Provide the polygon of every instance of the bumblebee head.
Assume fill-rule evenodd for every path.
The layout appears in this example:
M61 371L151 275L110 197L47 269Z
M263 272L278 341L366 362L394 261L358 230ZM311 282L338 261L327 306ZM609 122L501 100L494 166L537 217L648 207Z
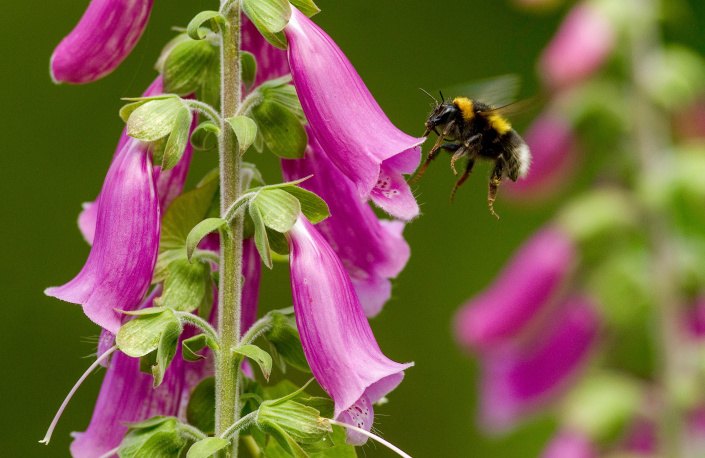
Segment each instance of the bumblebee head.
M425 124L426 128L426 131L423 136L428 136L431 131L435 131L438 134L435 127L447 124L453 116L458 111L458 107L451 101L445 101L441 92L441 101L440 103L432 96L425 91L424 92L428 95L436 102L436 104Z

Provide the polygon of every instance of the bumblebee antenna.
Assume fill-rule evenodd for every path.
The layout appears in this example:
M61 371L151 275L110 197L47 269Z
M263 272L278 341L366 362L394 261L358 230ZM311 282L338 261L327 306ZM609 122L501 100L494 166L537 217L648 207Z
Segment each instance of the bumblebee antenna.
M439 90L439 93L441 97L442 102L443 104L445 100L444 99L444 95L443 97L442 91Z
M431 98L432 98L437 105L439 104L437 100L428 92L422 88L419 88L419 89Z

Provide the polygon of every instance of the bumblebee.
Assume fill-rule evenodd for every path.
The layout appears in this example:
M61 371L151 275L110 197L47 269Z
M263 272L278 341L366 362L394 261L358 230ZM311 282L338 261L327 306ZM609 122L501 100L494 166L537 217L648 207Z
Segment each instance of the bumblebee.
M436 104L425 124L426 130L423 136L427 137L433 130L438 136L438 140L428 154L426 159L412 181L418 180L428 167L432 160L436 158L440 150L444 150L452 154L450 165L456 176L455 162L467 156L468 161L462 174L456 183L451 194L451 203L457 190L466 180L472 171L477 160L486 160L495 162L489 180L488 200L490 212L499 219L493 208L499 186L503 177L507 175L513 182L527 174L531 159L531 154L528 146L512 127L505 115L518 109L522 102L507 105L497 108L477 100L461 97L457 97L451 100L445 100L441 92L441 103L428 93L423 91L434 100Z

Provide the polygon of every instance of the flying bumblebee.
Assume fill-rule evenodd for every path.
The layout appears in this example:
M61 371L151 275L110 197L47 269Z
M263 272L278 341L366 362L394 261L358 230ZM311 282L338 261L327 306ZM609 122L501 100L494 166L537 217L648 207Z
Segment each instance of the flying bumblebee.
M455 162L464 157L469 158L464 171L456 183L451 194L451 203L457 190L466 180L472 171L477 160L494 161L494 167L490 175L488 195L489 208L492 214L499 219L493 208L499 186L503 177L507 175L513 182L527 174L531 159L530 149L505 116L524 109L528 101L523 101L502 106L497 108L477 100L464 97L457 97L451 100L445 100L441 92L441 103L427 92L423 91L435 101L435 106L425 124L426 130L423 136L428 136L433 130L439 137L413 180L418 180L426 170L432 160L436 158L441 149L453 154L450 165L456 175Z

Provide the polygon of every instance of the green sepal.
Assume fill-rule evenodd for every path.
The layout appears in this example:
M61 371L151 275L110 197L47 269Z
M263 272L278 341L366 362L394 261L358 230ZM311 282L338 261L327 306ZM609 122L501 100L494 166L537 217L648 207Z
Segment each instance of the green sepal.
M233 352L249 358L258 364L266 380L268 380L271 373L272 365L272 358L267 352L255 345L242 345L233 349Z
M172 310L165 308L160 308L158 312L140 315L124 324L119 331L116 337L116 343L121 351L131 357L141 357L157 349L160 344L161 335L171 327L175 325L180 328L179 321Z
M242 162L242 166L243 170L247 170L252 173L252 179L256 182L263 186L266 184L261 173L255 164L246 162Z
M146 355L139 358L139 371L145 374L152 375L152 367L157 365L157 350L154 350Z
M160 425L166 422L176 420L176 418L171 416L155 416L143 421L137 422L128 422L126 421L121 423L131 429L144 429L149 428Z
M225 19L216 11L202 11L193 18L188 25L186 32L189 37L194 40L202 40L206 35L200 29L202 24L209 20L214 31L225 23Z
M215 426L215 377L206 377L194 389L189 399L186 411L188 423L196 427L206 434L214 434Z
M143 457L158 458L171 458L179 455L187 442L185 438L181 435L178 429L178 420L173 417L166 417L159 420L156 424L148 426L132 426L128 431L121 443L119 448L118 455L122 458L139 458Z
M157 283L165 280L169 274L169 265L174 261L180 259L187 260L186 244L188 235L193 228L205 218L213 205L217 205L218 177L217 172L208 175L198 187L177 197L169 206L162 219L159 252L152 283Z
M290 252L288 242L284 234L281 233L267 227L266 230L271 252L272 260L275 262L288 262L288 256Z
M219 72L219 47L207 40L196 40L184 41L174 46L165 61L163 76L165 92L185 95L193 93L200 89L214 73ZM210 103L211 99L206 101Z
M330 216L329 208L327 204L324 200L314 193L297 186L287 186L282 189L296 198L300 203L301 211L312 224L316 224Z
M174 48L179 44L183 42L193 40L185 33L180 33L173 38L163 47L157 60L155 64L155 68L160 74L164 74L164 65L169 55ZM202 32L206 34L211 31L205 28Z
M170 322L162 334L161 333L157 354L157 364L152 367L152 374L154 378L153 387L155 388L161 385L165 373L176 353L178 344L178 340L182 330L180 323L176 323Z
M241 76L242 82L246 90L249 91L252 87L256 78L257 67L257 63L255 58L253 54L246 51L241 51L240 54Z
M264 100L272 101L284 107L294 113L302 123L306 123L306 118L294 85L288 84L292 78L290 73L274 80L270 80L263 83L257 89L262 95Z
M205 320L209 320L214 304L215 295L214 291L217 290L217 285L213 276L217 273L211 270L204 278L205 289L200 306L198 306L197 313L199 317Z
M282 31L289 21L291 14L291 7L288 0L243 0L241 2L243 11L262 34L269 41L268 35L273 35Z
M286 107L279 103L265 98L261 103L252 108L251 112L261 134L265 148L272 153L279 157L289 159L296 159L303 158L308 141L308 137L304 128L296 114Z
M257 124L250 118L246 116L237 116L229 118L225 118L233 130L237 139L240 156L243 155L252 144L257 134Z
M227 228L227 221L220 218L208 218L197 224L189 233L186 240L186 249L187 257L190 263L193 253L202 239L208 234L221 229L222 228Z
M249 214L254 224L255 236L255 244L262 260L267 267L271 269L273 268L269 242L265 224L264 224L262 216L258 207L256 206L249 206Z
M184 105L177 113L175 117L172 130L164 149L162 156L161 164L154 165L161 165L163 171L173 168L180 160L185 150L186 145L189 140L189 134L192 117L190 111Z
M230 444L230 441L216 437L209 437L195 443L190 447L186 456L188 458L205 458L209 457L218 451L224 448Z
M250 207L256 206L259 210L265 225L279 232L284 233L290 230L293 226L301 213L301 206L298 200L290 194L281 189L262 189L250 202Z
M320 12L320 10L315 3L311 0L290 0L291 4L295 6L300 11L307 16L310 17Z
M264 335L265 339L276 349L277 354L281 356L287 363L302 371L311 372L305 356L298 331L295 322L287 316L277 311L273 311L269 313L271 322L270 326Z
M127 122L127 134L134 138L145 141L154 141L164 137L170 134L174 128L175 123L185 107L180 98L172 96L167 98L158 100L151 100L138 106L131 113Z
M126 123L131 115L136 109L150 101L162 100L171 99L178 99L176 95L169 94L168 94L154 96L133 98L123 98L120 100L131 101L134 103L130 103L120 108L119 114L122 120Z
M193 362L206 358L203 356L196 353L206 347L216 350L220 349L218 345L212 338L205 334L200 334L182 341L182 353L183 357L186 361Z
M218 147L218 136L220 133L220 129L217 125L210 121L205 121L198 125L191 135L190 141L194 148L199 151L210 151Z
M155 305L161 307L168 307L176 311L191 312L195 310L200 306L205 294L206 278L210 276L211 272L211 266L206 262L197 262L193 264L186 259L178 259L169 264L169 276L166 280L164 286L164 292L161 297L154 300Z

